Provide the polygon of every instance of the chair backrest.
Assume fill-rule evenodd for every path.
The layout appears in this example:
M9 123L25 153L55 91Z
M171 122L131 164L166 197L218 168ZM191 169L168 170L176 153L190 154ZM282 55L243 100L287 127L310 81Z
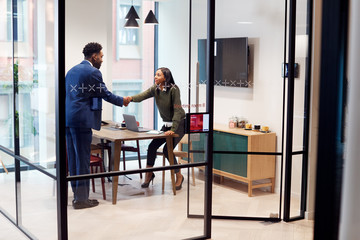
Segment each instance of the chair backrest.
M189 141L188 137L189 138L188 134L185 134L182 139L181 139L179 143L186 144L188 144L188 139Z
M100 146L93 144L91 144L91 155L102 156L102 148Z
M192 148L192 142L190 138L190 144L189 142L189 138L188 134L185 134L181 140L180 141L178 145L179 147L179 151L183 151L183 147L182 144L186 144L188 145L188 149L191 150Z

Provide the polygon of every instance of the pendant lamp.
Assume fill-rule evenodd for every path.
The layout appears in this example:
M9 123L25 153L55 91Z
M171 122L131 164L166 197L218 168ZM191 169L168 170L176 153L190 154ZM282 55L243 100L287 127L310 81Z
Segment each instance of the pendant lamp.
M146 24L158 24L158 22L152 10L151 9L147 16L144 22Z
M131 18L138 19L140 19L133 5L132 5L130 9L125 18L127 20Z
M129 18L126 22L124 26L124 28L138 28L139 26L139 25L137 21L134 17L130 17L132 18Z

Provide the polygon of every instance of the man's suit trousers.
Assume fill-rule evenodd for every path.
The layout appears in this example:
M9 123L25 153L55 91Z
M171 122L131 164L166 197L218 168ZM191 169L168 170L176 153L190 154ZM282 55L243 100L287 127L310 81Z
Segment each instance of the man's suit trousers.
M67 149L68 163L69 171L71 176L75 175L88 174L90 173L90 156L91 152L92 132L91 128L72 128L66 127L66 139ZM74 195L74 200L79 201L86 201L89 197L89 185L90 181L88 178L87 180L71 181L71 184Z

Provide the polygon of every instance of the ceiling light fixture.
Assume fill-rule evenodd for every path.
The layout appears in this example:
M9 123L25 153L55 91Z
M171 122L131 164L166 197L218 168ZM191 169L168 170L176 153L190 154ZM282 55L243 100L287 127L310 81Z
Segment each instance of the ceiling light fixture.
M236 23L241 24L253 24L253 22L245 21L239 21Z
M138 19L140 19L133 5L132 5L130 9L125 18L127 20L131 18Z
M126 28L138 28L139 26L138 22L137 21L134 17L130 17L132 18L129 18L126 22L124 26Z
M152 10L151 9L147 16L144 22L146 24L158 24L158 22Z
M132 1L132 5L129 11L125 17L125 20L127 20L124 26L124 28L138 28L139 26L137 19L140 19L139 16L136 11L133 5L133 0Z
M137 20L140 19L133 5L133 1L132 0L132 5L129 11L125 17L125 20L127 20L124 26L126 28L138 28L139 26ZM153 11L151 10L150 10L144 22L146 24L158 24L158 20L157 20Z

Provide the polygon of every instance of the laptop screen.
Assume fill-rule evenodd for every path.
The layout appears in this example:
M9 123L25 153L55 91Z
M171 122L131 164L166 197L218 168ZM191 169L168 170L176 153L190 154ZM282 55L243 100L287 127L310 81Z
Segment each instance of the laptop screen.
M137 131L138 131L138 128L136 119L134 115L123 114L124 122L125 120L126 127L128 130Z

